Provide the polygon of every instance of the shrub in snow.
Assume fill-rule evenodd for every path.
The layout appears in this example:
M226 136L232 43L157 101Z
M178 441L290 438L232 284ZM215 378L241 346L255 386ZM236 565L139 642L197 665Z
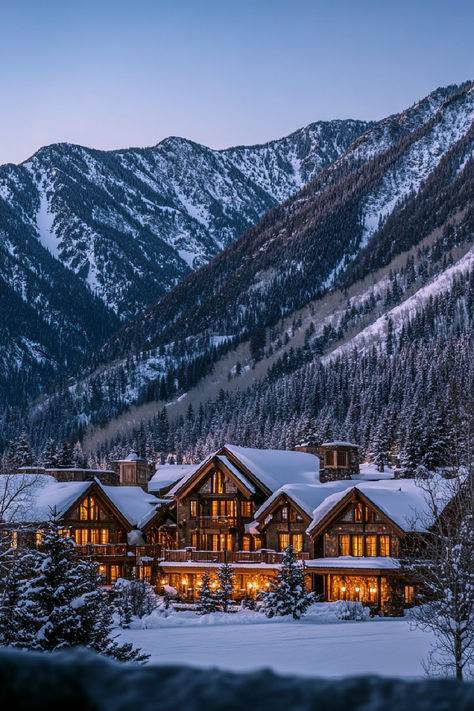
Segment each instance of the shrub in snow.
M315 594L306 592L304 574L301 564L297 561L293 546L288 546L284 552L280 571L271 584L271 591L260 594L263 600L261 610L268 618L277 615L292 615L294 619L299 619L315 600Z
M120 614L121 627L129 627L133 615L140 618L151 613L158 606L158 599L152 586L145 579L134 579L130 580L122 579L118 579L112 588L111 593L115 609Z
M231 603L234 589L234 568L228 563L224 563L219 569L217 573L220 586L216 594L216 600L220 606L223 612L228 612L228 608Z
M132 644L119 645L111 636L113 621L109 595L102 590L102 577L93 561L77 561L73 556L72 542L63 538L56 526L51 523L43 534L43 550L19 553L6 580L2 591L1 622L1 641L22 648L50 651L73 646L85 646L122 661L144 661L148 658L138 650L134 650ZM7 587L13 582L14 594L7 594Z
M207 571L202 577L196 607L198 614L208 614L217 611L219 607L214 594L211 590L209 573Z
M335 614L337 619L342 620L362 621L368 618L370 613L369 608L364 607L361 602L355 601L338 600L335 606Z

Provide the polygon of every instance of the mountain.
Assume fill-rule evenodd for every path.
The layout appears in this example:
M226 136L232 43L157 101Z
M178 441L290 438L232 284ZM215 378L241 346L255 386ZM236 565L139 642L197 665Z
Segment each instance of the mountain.
M69 371L123 322L137 315L198 266L203 264L255 222L265 211L291 195L335 159L372 124L351 120L314 123L285 138L264 145L216 151L180 138L169 138L152 148L104 152L67 144L57 144L43 148L23 164L0 166L0 306L5 318L6 337L0 347L0 403L21 402L63 372Z
M102 442L156 415L166 401L170 417L190 404L196 407L218 395L216 410L235 389L266 387L280 357L286 374L309 362L316 364L373 324L377 324L372 340L385 342L392 308L414 298L401 323L408 323L415 310L427 307L426 287L469 254L473 231L473 201L474 93L472 81L437 90L417 104L368 128L345 152L284 203L269 210L258 222L208 263L181 281L149 310L116 333L85 363L81 375L48 398L38 401L30 412L31 422L64 435L92 424L108 425L102 432L88 433L89 441ZM210 435L203 428L204 416L197 423L189 412L195 443ZM343 388L351 388L351 382L338 383ZM212 425L217 427L220 418L216 414Z

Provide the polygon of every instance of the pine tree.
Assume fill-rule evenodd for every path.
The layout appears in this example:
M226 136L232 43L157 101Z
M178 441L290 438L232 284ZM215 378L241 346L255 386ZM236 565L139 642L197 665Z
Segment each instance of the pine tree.
M50 438L46 442L40 457L40 461L45 468L53 468L58 466L58 456L57 447L56 443L54 439Z
M272 582L270 591L263 593L263 602L262 611L267 617L292 615L294 619L300 619L310 605L315 601L314 593L307 593L305 587L305 576L301 565L297 560L293 547L289 545L284 551L280 571Z
M198 613L202 615L214 612L218 610L218 606L215 595L211 590L210 583L210 577L207 570L202 577L198 597L196 608Z
M219 588L216 595L216 599L223 612L227 612L232 599L234 588L234 569L232 565L228 563L223 563L217 572L217 576L219 580Z
M13 444L12 455L15 461L16 467L27 467L33 464L34 459L27 433L24 429L20 435L19 440Z
M43 531L42 551L28 551L20 556L19 566L23 565L23 556L29 556L30 573L15 582L15 597L10 602L12 624L8 627L2 615L2 635L13 640L12 645L24 648L48 651L79 645L92 648L98 652L120 660L143 661L147 658L138 650L134 650L131 644L120 645L110 636L113 624L112 609L108 595L102 588L102 577L97 570L96 564L91 561L75 561L71 540L63 538L57 526L52 522Z

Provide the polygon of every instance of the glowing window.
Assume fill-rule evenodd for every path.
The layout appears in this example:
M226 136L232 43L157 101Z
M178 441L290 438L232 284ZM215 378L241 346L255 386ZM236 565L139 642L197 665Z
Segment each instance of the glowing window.
M297 552L301 552L303 548L303 535L299 533L300 534L293 534L293 547L296 553Z
M366 555L371 557L377 555L377 540L375 535L369 535L367 536L366 537Z
M211 484L211 489L212 493L224 493L224 477L223 473L219 471L215 471L212 475Z
M191 502L190 500L190 516L191 518L195 518L197 515L197 502L196 500L192 500Z
M358 557L363 556L363 536L359 535L355 535L353 536L352 537L352 555Z
M290 534L288 533L280 533L279 536L279 547L280 551L284 551L290 544Z
M346 556L350 555L350 536L348 535L340 535L339 538L339 555L342 556Z
M248 518L252 516L252 503L249 501L241 501L241 516L244 518Z
M354 521L358 522L362 522L363 520L363 507L361 503L358 503L354 504Z
M380 556L390 556L390 536L388 535L380 535L379 538L379 544Z

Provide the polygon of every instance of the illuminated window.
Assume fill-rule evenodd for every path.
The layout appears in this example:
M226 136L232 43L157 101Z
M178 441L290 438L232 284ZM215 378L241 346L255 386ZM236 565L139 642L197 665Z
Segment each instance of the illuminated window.
M61 537L65 538L69 538L70 536L70 530L65 528L63 529L58 529L58 533Z
M375 520L374 511L367 506L365 506L365 521L368 522L372 522Z
M405 585L405 593L404 591L405 602L408 604L414 604L415 598L415 590L413 585Z
M253 536L254 548L255 551L257 551L261 549L262 545L262 540L260 536Z
M340 535L339 538L339 555L342 556L346 556L350 555L350 536L348 535Z
M328 466L333 466L334 464L334 452L330 450L325 453L325 465Z
M110 565L110 582L112 583L116 581L120 576L120 566L118 565Z
M191 502L190 500L190 517L192 518L196 518L197 514L197 502L196 500L192 500Z
M252 516L252 503L249 501L241 501L241 516L244 518L248 518Z
M290 544L290 534L288 533L280 533L279 536L279 549L280 551L284 551Z
M212 475L211 484L211 493L224 493L224 477L223 473L219 471L215 471Z
M379 537L379 542L380 556L390 556L390 536L388 535L382 535L380 536Z
M197 533L193 533L191 537L191 543L192 547L197 548Z
M89 542L92 544L99 544L100 540L100 533L99 529L90 529L89 534L90 534L90 538Z
M352 537L352 555L358 557L363 556L363 536L359 535L355 535L353 536Z
M242 550L245 551L250 551L250 536L246 535L244 535L242 539Z
M288 519L288 508L289 507L285 506L281 508L281 517L283 521L287 521Z
M14 531L12 534L12 548L15 550L17 550L18 546L18 532Z
M235 517L236 513L236 502L233 500L212 500L211 505L212 517L222 517L224 518Z
M95 500L92 496L87 496L83 501L80 506L80 520L89 521L99 520L99 509L97 504Z
M374 535L369 535L367 536L366 537L366 555L369 556L376 556L377 554L377 543L376 536Z
M42 543L43 538L41 529L38 529L36 532L35 536L36 546L39 547Z
M300 533L296 534L293 534L293 547L296 553L297 552L301 552L303 548L303 535Z
M337 466L340 467L347 467L347 452L343 451L338 451L337 454Z
M109 530L107 529L101 529L100 532L100 543L103 544L108 544L109 542Z
M358 522L362 522L363 520L363 507L361 503L358 503L354 504L354 521Z

